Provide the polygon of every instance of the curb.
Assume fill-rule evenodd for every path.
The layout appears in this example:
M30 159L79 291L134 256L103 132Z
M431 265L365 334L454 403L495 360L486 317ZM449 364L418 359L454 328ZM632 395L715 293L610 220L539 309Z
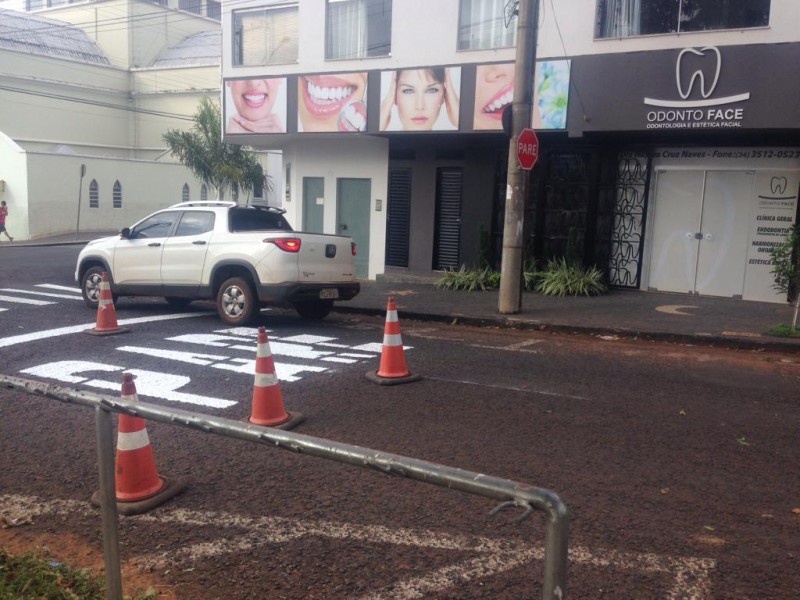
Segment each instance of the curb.
M462 315L446 315L416 312L403 310L403 320L407 319L425 322L434 322L481 327L490 327L525 330L548 331L596 336L605 335L614 335L633 340L660 341L684 344L726 348L738 350L800 353L800 345L793 342L782 342L778 340L759 340L713 335L702 335L644 331L631 329L608 327L595 327L575 325L562 325L522 320L515 317L474 317ZM334 304L332 311L336 312L377 316L382 316L386 311L364 307L340 306Z

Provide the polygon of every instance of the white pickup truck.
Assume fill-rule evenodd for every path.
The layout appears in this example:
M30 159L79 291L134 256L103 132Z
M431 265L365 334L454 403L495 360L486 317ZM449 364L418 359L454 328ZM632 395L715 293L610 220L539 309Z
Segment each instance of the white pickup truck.
M291 306L305 319L322 319L329 313L334 301L351 299L359 293L360 285L355 276L355 245L351 238L342 236L294 232L280 209L238 205L233 202L206 201L181 203L156 212L116 235L89 242L79 254L74 278L80 285L85 304L97 308L102 272L106 272L113 296L163 296L171 306L182 308L194 300L214 300L220 317L228 325L242 325L252 322L262 305Z

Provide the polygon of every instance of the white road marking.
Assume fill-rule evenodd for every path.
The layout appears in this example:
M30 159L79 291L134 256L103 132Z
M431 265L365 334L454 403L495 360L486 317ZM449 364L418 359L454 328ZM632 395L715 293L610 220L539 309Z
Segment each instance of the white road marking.
M35 291L36 290L28 290L12 288L0 288L0 291L5 292L10 292L26 294L49 297L70 299L71 300L82 300L81 296L68 295L64 294L59 294Z
M88 324L64 327L25 334L4 338L0 338L0 348L66 335L83 332L96 326L96 321ZM209 312L199 312L195 313L186 313L162 315L124 319L118 320L118 325L122 326L171 320L185 318L194 318L203 316L207 316L215 313Z
M82 374L96 372L131 372L134 376L138 395L148 396L174 402L180 402L216 408L228 408L238 403L232 401L178 391L191 382L190 377L137 369L131 369L121 366L85 361L58 361L22 370L21 373L28 374L47 379L95 388L117 391L121 389L121 377L116 378L116 381L94 379Z
M10 296L0 295L0 301L5 301L13 303L25 304L32 305L39 305L39 306L55 304L54 302L44 301L25 298L19 298Z
M76 294L80 294L81 290L76 287L71 287L54 284L36 284L36 287L39 287L52 289L72 292Z
M352 350L366 352L370 352L381 353L383 349L383 344L379 342L374 342L351 347ZM404 345L403 348L405 350L413 349L413 347L411 346Z
M120 346L117 350L141 354L147 356L154 356L170 360L203 366L250 375L255 375L255 358L247 359L231 357L220 355L186 352L147 347L129 346ZM274 359L275 372L279 380L283 382L293 382L302 379L298 374L307 373L325 372L327 368L318 366L287 363ZM255 357L255 347L232 346L232 348L242 348L252 352Z
M167 338L164 338L168 341L174 341L223 348L228 348L233 343L245 342L250 341L246 338L236 337L232 337L228 335L206 334L186 334Z
M442 592L457 583L473 581L507 571L533 561L543 560L544 553L541 547L513 540L463 535L418 528L397 528L330 521L303 520L279 517L249 517L238 514L180 509L162 509L127 519L150 523L186 526L189 530L208 525L233 530L227 537L183 547L176 551L130 557L142 567L172 568L180 564L195 565L198 560L211 559L228 554L251 551L266 544L280 544L306 535L339 540L356 539L371 543L475 553L474 557L395 582L390 586L362 595L361 600L395 599L408 600ZM627 552L606 548L591 549L575 545L568 550L571 565L587 565L617 571L630 571L658 575L673 580L667 593L666 600L704 600L713 596L710 574L717 566L716 560L711 558ZM0 514L12 521L41 520L45 517L99 516L87 502L71 500L48 500L39 496L0 495Z
M499 389L504 389L528 393L566 398L580 400L588 400L589 398L585 397L558 393L539 390L515 386L509 386L464 380L460 380L450 379L426 375L425 378L430 380L467 385L471 385Z
M203 366L209 365L213 362L220 361L228 358L223 355L217 355L176 351L134 346L122 346L115 349L122 351L135 353L182 362Z
M326 342L333 342L338 338L305 334L298 335L280 338L285 342L304 344L322 344Z
M270 341L269 344L273 354L309 360L314 360L326 356L330 356L334 352L326 351L319 351L307 346L296 344L288 344L281 341ZM252 350L252 346L233 345L230 349L248 350Z

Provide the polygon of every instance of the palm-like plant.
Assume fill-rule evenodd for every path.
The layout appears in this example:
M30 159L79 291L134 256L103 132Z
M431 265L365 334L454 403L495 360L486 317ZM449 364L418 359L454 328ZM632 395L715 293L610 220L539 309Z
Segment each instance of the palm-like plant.
M257 186L268 184L264 171L255 153L247 147L222 141L221 115L220 108L207 97L203 97L194 118L194 125L190 131L176 130L169 130L162 136L173 156L177 157L196 177L215 190L217 200L224 199L226 190L230 189L234 194L252 192Z
M774 279L773 288L780 292L786 293L793 297L794 310L791 328L792 333L797 329L798 314L800 310L800 274L800 225L794 224L791 228L789 233L779 245L770 248L770 255L773 265L772 272Z

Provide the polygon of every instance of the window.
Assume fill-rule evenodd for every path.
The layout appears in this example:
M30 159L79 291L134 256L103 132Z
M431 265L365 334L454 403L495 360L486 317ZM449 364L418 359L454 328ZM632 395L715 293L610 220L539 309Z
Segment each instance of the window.
M298 59L298 4L276 6L257 10L237 11L233 12L233 64L239 66L266 65L295 63Z
M179 4L178 8L185 11L190 12L197 14L201 14L201 0L179 0Z
M204 182L201 186L200 191L200 197L201 201L207 201L208 197L208 190L207 186Z
M327 0L327 26L326 59L347 59L386 56L391 54L391 28L392 0Z
M460 9L458 39L458 50L473 50L512 47L516 44L516 20L512 20L507 28L505 22L505 10L506 0L460 0Z
M171 211L156 214L148 218L133 228L130 235L131 239L152 238L162 238L167 236L173 225L180 213L176 211Z
M93 179L89 186L89 208L99 208L99 188L97 182Z
M121 184L117 180L113 187L113 191L112 204L113 208L122 208L122 193Z
M187 183L186 182L183 186L182 191L182 202L188 202L190 199L190 192L189 187Z
M198 235L212 230L215 216L213 212L203 211L187 211L182 216L179 224L174 235L177 236L185 236Z
M711 30L736 29L764 26L769 24L770 0L598 0L596 31L596 38L609 38L656 34Z
M232 232L243 231L253 231L276 230L293 231L287 220L278 212L266 210L249 208L232 208L229 212L229 227Z
M207 0L206 11L208 17L217 20L221 20L221 3L213 0Z

